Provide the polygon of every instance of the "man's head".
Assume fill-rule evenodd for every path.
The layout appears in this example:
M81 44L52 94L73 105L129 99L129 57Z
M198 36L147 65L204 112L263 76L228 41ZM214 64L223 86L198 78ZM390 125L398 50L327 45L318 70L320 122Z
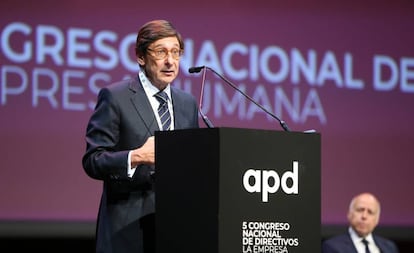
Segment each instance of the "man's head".
M184 48L184 43L180 34L173 26L170 22L163 20L154 20L143 25L138 33L135 51L138 62L141 68L146 74L150 81L161 90L174 80L178 74L179 68L179 59L183 52Z
M369 193L363 193L358 195L353 198L350 204L348 213L347 217L351 227L355 230L360 237L365 237L374 230L377 225L379 221L380 213L380 204L376 197Z

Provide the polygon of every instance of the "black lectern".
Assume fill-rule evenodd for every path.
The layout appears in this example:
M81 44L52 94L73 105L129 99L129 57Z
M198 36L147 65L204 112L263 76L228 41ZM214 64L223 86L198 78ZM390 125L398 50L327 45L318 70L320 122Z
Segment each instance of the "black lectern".
M320 133L285 132L266 130L227 128L203 128L195 129L155 132L156 164L156 245L157 253L283 253L299 253L320 252L321 239L320 234Z

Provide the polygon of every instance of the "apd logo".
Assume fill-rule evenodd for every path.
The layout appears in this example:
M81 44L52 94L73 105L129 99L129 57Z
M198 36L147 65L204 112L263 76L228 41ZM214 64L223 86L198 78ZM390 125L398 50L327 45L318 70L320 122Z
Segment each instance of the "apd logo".
M284 172L280 178L279 174L274 170L260 170L250 169L245 172L243 176L243 185L246 191L251 193L258 192L262 192L262 202L268 202L268 195L275 193L281 188L284 193L289 194L298 194L298 161L293 161L293 170ZM288 179L291 179L291 186L288 185ZM270 184L272 180L274 183Z

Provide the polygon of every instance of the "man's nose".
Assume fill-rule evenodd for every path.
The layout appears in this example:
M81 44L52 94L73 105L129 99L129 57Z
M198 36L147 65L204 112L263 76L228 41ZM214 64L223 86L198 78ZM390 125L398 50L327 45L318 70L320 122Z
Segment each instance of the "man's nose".
M361 216L364 220L366 218L368 214L367 211L363 211Z

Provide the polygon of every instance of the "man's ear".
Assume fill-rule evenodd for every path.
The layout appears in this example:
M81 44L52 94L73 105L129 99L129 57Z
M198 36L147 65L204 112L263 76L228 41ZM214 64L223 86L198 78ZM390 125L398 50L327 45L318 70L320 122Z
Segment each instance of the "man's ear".
M138 64L142 66L145 65L145 60L143 56L137 56L137 60Z

